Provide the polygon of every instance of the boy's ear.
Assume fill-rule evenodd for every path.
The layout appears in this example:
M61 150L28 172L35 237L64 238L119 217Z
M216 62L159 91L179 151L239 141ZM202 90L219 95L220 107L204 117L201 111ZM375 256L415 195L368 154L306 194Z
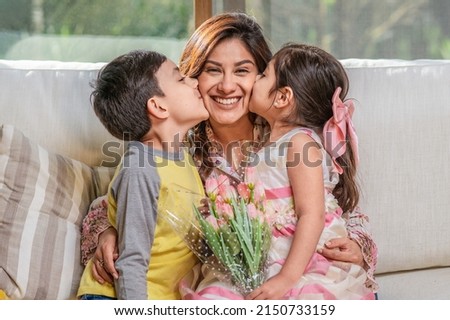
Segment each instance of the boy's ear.
M160 101L158 101L157 97L151 97L147 102L147 111L154 117L160 119L164 119L168 118L169 114L169 112L166 108L161 105Z
M291 88L287 86L278 90L277 93L276 100L274 104L276 107L281 108L288 106L292 101L293 99L293 92Z

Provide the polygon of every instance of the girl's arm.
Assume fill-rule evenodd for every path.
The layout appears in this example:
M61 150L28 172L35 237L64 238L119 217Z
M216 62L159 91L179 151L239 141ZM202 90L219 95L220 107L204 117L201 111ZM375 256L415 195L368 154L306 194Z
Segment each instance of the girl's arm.
M299 133L292 138L288 149L287 158L287 170L293 194L295 211L299 218L296 229L288 256L280 272L250 294L247 298L252 299L282 299L285 295L301 278L315 250L324 227L324 191L322 167L322 154L319 146L310 137L303 133Z
M378 250L370 232L368 217L360 211L359 206L352 212L348 212L343 215L344 220L345 218L348 234L348 238L337 238L331 240L326 243L324 248L320 250L321 254L328 259L358 264L366 269L367 275L366 286L376 292L378 287L374 277L374 273L376 268Z

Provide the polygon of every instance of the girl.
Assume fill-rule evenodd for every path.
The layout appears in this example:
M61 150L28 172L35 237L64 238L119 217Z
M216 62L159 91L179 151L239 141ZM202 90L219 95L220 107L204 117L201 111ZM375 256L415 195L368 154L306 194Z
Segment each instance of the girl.
M374 294L364 284L367 274L362 267L355 264L328 260L320 254L320 249L332 238L348 236L342 213L354 210L359 198L355 177L358 158L357 139L351 121L353 106L351 102L343 102L348 89L348 79L344 69L337 59L319 48L302 44L286 44L273 58L262 75L256 79L250 103L250 110L266 119L271 127L270 137L264 148L259 151L254 159L256 170L266 189L266 196L270 201L266 211L272 214L273 237L269 257L269 276L267 281L249 295L247 299L374 299Z

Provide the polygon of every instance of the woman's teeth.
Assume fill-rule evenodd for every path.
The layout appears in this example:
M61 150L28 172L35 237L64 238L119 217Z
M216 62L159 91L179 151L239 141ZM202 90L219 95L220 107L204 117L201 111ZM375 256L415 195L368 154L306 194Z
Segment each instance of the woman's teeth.
M231 98L225 99L219 98L215 98L214 100L219 103L221 104L228 105L235 103L239 101L239 98Z

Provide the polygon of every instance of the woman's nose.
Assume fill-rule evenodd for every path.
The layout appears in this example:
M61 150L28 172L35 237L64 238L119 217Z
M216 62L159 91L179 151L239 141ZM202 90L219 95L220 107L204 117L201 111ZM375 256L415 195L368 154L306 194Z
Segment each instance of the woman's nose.
M226 93L233 92L236 88L236 83L232 76L230 75L224 75L221 80L218 84L218 90L224 93Z

